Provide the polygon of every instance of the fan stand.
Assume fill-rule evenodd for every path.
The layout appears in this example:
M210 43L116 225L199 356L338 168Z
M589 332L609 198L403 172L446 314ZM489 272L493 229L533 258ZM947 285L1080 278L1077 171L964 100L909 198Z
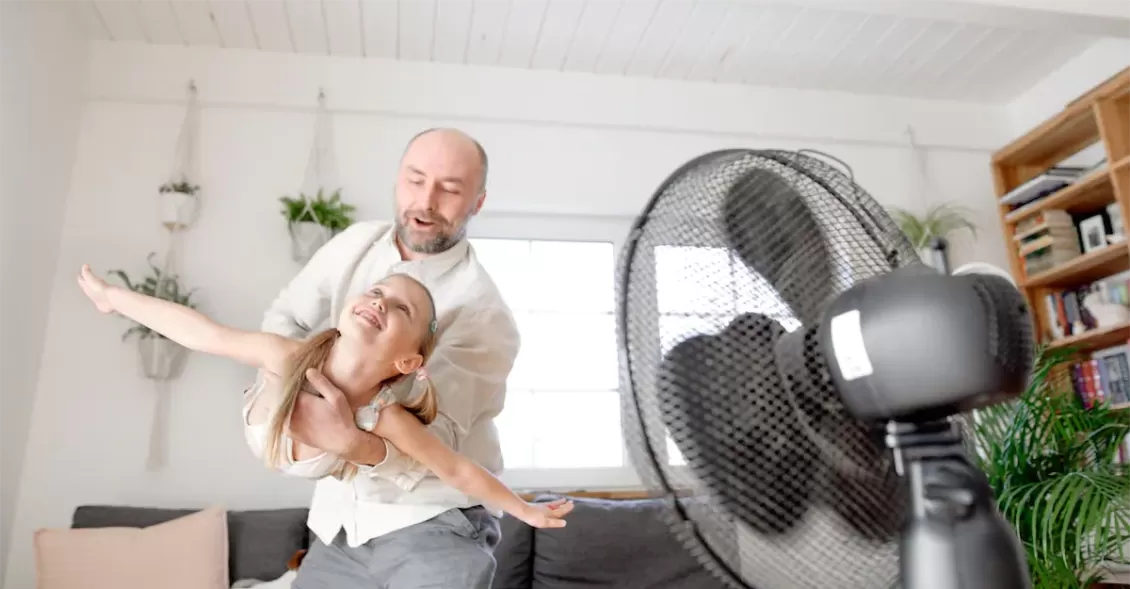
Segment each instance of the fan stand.
M985 475L969 461L960 428L956 422L944 420L922 423L890 422L887 427L886 445L892 450L897 471L909 484L909 510L900 541L900 574L903 589L1030 589L1031 585L1023 551L1010 525L998 511Z

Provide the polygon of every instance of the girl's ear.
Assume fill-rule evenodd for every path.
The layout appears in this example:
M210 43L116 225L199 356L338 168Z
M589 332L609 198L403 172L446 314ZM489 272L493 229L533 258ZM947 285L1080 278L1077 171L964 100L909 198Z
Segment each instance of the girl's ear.
M423 363L423 357L419 354L413 354L409 355L403 356L394 362L394 365L401 374L409 374L416 371Z

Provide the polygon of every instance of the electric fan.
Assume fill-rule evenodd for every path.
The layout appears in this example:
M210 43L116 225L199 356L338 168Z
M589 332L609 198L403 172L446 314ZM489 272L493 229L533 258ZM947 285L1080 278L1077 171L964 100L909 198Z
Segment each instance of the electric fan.
M672 531L714 575L735 589L848 588L1019 589L1030 585L1016 536L999 514L984 477L967 460L956 415L1010 399L1022 392L1034 360L1028 312L1022 296L1004 278L980 274L946 276L921 263L912 246L885 212L855 181L824 160L798 152L767 150L723 150L693 159L667 178L639 216L618 263L617 294L623 426L632 464L652 493L666 498Z

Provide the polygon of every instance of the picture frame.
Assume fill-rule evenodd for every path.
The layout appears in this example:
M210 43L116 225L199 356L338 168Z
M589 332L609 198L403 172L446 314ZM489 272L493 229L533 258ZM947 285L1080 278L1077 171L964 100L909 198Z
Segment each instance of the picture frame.
M1106 231L1103 216L1100 214L1085 219L1079 223L1079 233L1083 252L1088 253L1102 248L1108 245L1106 237Z

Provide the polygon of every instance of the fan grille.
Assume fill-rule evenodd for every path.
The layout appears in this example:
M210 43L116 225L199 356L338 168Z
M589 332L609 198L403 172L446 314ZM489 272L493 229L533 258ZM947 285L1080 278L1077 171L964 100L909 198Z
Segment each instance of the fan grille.
M660 188L630 236L618 272L619 330L625 437L634 466L647 486L657 494L673 498L668 513L673 531L706 566L733 587L782 588L871 588L891 586L897 575L897 531L905 505L904 493L876 434L849 418L832 391L816 347L815 328L825 304L855 283L917 261L917 254L884 210L848 177L822 160L795 152L731 150L708 154L685 165ZM732 248L728 235L747 230L755 248ZM767 200L749 196L775 190L778 198ZM695 394L671 395L672 387Z

